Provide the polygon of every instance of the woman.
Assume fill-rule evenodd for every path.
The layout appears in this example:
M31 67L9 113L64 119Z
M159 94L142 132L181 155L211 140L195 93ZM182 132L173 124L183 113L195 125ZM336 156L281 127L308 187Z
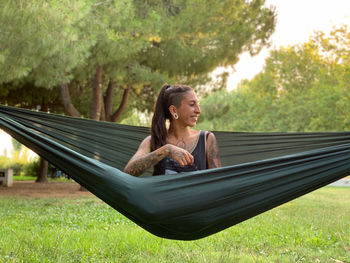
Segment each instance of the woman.
M213 133L190 129L195 126L200 113L200 109L196 95L191 87L180 85L164 85L161 90L157 100L151 126L151 135L143 140L134 156L130 160L123 171L134 176L139 176L148 170L149 168L154 167L153 175L169 174L213 168L221 166L216 139ZM170 121L169 129L166 128L166 118Z

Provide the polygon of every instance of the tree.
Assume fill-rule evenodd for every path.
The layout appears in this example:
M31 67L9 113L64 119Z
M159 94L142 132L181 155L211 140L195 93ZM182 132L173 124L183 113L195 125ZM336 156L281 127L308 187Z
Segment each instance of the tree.
M12 82L23 78L37 86L48 88L60 87L66 111L71 115L85 115L73 102L69 92L73 89L89 89L91 103L89 114L92 119L117 120L125 107L127 99L132 92L135 98L149 94L145 99L135 101L132 106L142 105L141 110L152 108L154 97L162 83L169 80L203 85L207 79L206 74L218 66L234 64L239 54L246 50L256 53L265 45L274 28L275 19L273 10L263 7L264 1L201 1L196 0L186 1L133 1L129 0L119 1L67 1L62 2L52 1L37 1L30 3L19 1L8 1L5 10L4 27L16 28L8 36L3 57L4 65L14 61L12 70L6 70L0 78L0 82ZM112 91L117 88L121 91L118 96L120 103L118 110L111 112L111 105L114 97ZM18 55L18 43L24 43ZM31 41L22 41L24 37Z
M51 89L57 81L64 82L72 78L68 74L64 74L65 70L69 71L84 60L88 53L88 47L94 42L81 36L78 28L71 26L81 23L89 7L84 1L66 1L60 2L52 1L48 4L44 1L7 1L0 12L0 30L3 34L0 43L0 80L2 93L0 94L2 103L30 108L38 108L46 112L50 107L57 112L63 107L58 103L57 93ZM42 158L41 162L42 172L38 174L38 181L45 181L47 168L47 163Z
M93 44L93 40L84 37L79 30L78 25L84 24L84 18L89 11L89 4L84 1L75 1L69 0L61 1L5 1L0 16L0 24L2 35L0 42L1 51L0 58L0 83L6 83L14 81L29 82L38 87L52 88L58 82L66 81L72 78L68 74L64 74L64 71L69 71L84 61L89 52L88 47Z
M328 37L323 32L316 32L309 42L272 51L266 60L264 70L258 74L250 81L242 81L238 89L230 94L224 93L214 101L208 98L203 103L209 108L213 108L213 103L220 108L213 112L220 114L225 107L225 112L222 116L216 115L214 119L219 119L215 125L225 124L224 129L246 131L337 131L350 130L350 112L347 106L349 99L349 88L350 70L349 66L350 44L350 35L348 27L344 26L334 29ZM207 118L203 123L207 122Z

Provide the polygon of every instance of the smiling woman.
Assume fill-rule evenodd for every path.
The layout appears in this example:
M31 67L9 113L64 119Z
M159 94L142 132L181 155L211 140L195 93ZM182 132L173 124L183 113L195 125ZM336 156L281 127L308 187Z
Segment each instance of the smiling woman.
M151 135L144 139L137 151L128 163L124 169L125 172L135 176L139 176L154 166L153 175L171 174L220 167L221 165L219 156L217 143L214 134L206 131L200 131L191 129L196 123L201 111L197 97L193 89L188 86L180 85L164 85L161 90L156 103L155 110L152 121ZM170 122L169 129L166 128L166 122L167 118Z

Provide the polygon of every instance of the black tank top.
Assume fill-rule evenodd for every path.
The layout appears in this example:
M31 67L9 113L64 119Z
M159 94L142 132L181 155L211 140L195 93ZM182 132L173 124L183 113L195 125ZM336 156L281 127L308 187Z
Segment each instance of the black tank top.
M201 130L197 139L197 143L191 153L194 158L194 162L192 165L188 165L183 167L181 167L177 161L168 156L167 156L159 162L159 165L155 166L154 170L153 175L176 174L177 173L194 171L199 170L207 169L206 154L206 136L207 132Z

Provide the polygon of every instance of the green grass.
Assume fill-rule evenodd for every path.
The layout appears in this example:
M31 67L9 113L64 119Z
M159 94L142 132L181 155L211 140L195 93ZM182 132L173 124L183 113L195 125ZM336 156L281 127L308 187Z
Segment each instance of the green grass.
M147 232L96 198L84 197L72 199L34 198L0 198L0 262L350 262L350 188L325 187L219 233L196 241L176 241L159 238Z
M16 181L35 181L37 178L38 177L26 176L13 176L13 180Z
M26 176L13 176L13 180L16 181L35 181L37 178L38 177ZM66 182L70 180L64 177L60 177L62 178L48 178L48 181L51 182Z

